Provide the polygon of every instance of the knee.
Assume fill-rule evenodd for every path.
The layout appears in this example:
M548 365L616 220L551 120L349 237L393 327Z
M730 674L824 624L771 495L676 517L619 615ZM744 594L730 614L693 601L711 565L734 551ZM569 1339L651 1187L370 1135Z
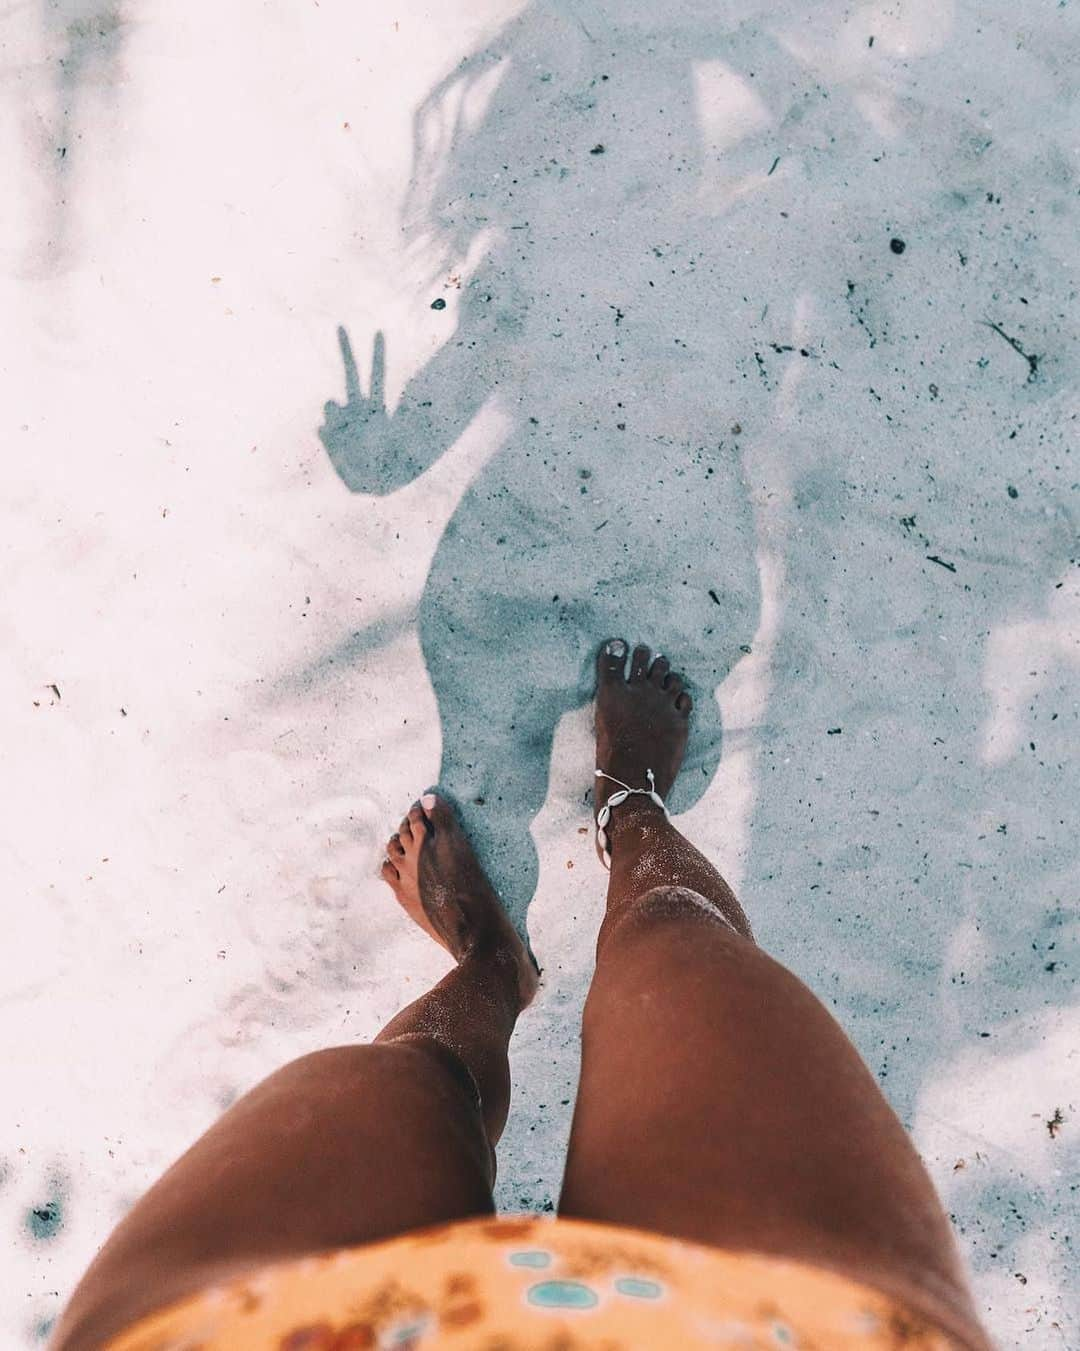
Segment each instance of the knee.
M321 1049L296 1058L274 1073L265 1083L293 1086L298 1082L331 1085L336 1089L363 1088L395 1082L402 1082L444 1085L451 1082L474 1099L479 1097L473 1076L456 1053L433 1037L423 1034L407 1034L383 1041Z
M464 1092L472 1104L479 1108L481 1101L481 1093L475 1077L462 1057L448 1045L431 1035L417 1032L403 1034L361 1049L380 1050L389 1050L396 1053L399 1059L403 1054L423 1073L425 1069L432 1074L452 1081L456 1087Z
M280 1067L263 1082L265 1086L292 1087L302 1084L315 1086L322 1083L335 1085L353 1084L379 1072L382 1048L361 1044L320 1049L300 1056Z
M322 1130L351 1136L358 1147L371 1136L380 1136L387 1122L408 1123L408 1133L418 1149L422 1140L439 1152L443 1136L460 1137L470 1150L475 1136L484 1169L491 1168L481 1099L473 1076L454 1052L428 1036L411 1035L388 1041L323 1049L298 1057L264 1080L231 1109L241 1127L246 1115L255 1123L271 1112L280 1133L304 1139L316 1121Z
M472 1076L456 1054L427 1037L409 1037L390 1041L322 1049L297 1057L263 1080L229 1110L236 1115L260 1111L272 1101L283 1114L295 1113L305 1118L313 1113L350 1117L349 1102L379 1101L387 1111L419 1110L426 1115L440 1115L451 1110L471 1114L479 1110L479 1096Z
M654 887L608 911L601 926L598 942L598 955L615 943L619 948L643 942L653 948L660 948L672 942L706 943L709 947L755 947L752 940L741 934L729 918L697 891L683 886L664 885Z

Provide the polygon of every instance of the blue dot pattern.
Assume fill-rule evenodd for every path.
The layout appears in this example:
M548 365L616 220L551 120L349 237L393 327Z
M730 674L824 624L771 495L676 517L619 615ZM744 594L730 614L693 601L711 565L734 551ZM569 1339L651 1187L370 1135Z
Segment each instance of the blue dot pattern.
M529 1289L527 1296L529 1303L543 1308L572 1309L587 1309L595 1307L599 1302L598 1297L589 1287L578 1282L565 1280L551 1280L536 1284Z
M551 1253L541 1250L520 1251L509 1255L509 1264L516 1267L535 1268L546 1268L551 1264L552 1258Z
M620 1277L613 1283L617 1292L623 1295L635 1298L648 1299L658 1299L664 1294L662 1285L652 1280L634 1277Z

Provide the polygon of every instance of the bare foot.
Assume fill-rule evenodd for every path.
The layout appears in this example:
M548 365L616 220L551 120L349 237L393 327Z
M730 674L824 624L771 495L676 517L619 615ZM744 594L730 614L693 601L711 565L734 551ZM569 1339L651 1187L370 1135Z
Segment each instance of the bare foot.
M460 962L471 953L514 962L522 1008L532 1000L538 981L538 968L511 923L481 867L448 802L432 793L413 805L386 846L386 856L380 873L407 914Z
M692 700L680 675L671 671L668 660L642 644L633 650L628 676L626 672L627 642L613 638L602 645L597 660L598 683L596 701L597 768L632 788L649 788L647 769L653 771L656 792L665 800L674 783L686 749ZM617 824L619 814L637 809L661 811L649 798L635 795L613 809L608 835ZM596 813L619 786L606 778L594 778L594 804Z

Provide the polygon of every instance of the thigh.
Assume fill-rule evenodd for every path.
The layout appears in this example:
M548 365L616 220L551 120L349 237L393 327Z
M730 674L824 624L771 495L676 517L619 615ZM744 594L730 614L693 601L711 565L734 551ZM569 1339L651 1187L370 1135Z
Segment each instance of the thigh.
M667 888L648 894L607 925L584 1017L581 1079L559 1212L651 1229L722 1247L752 1249L826 1264L906 1299L922 1291L952 1324L977 1328L955 1239L928 1175L903 1127L838 1023L801 981L750 941Z
M471 1079L455 1057L429 1042L338 1047L291 1062L238 1101L144 1196L109 1239L80 1284L58 1327L54 1351L78 1351L92 1347L144 1314L225 1277L273 1261L330 1248L373 1241L411 1229L492 1211L493 1161Z

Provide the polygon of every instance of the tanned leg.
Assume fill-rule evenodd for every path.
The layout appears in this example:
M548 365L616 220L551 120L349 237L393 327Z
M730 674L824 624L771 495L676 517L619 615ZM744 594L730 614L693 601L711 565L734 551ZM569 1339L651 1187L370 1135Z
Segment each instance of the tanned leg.
M282 1258L383 1239L403 1231L493 1211L494 1147L506 1119L509 1090L507 1044L517 1016L536 990L537 974L447 804L432 795L414 805L388 844L382 874L407 912L454 955L458 964L436 987L394 1018L372 1044L327 1049L289 1063L238 1101L145 1195L109 1238L77 1289L55 1333L54 1351L89 1351L144 1314L224 1278Z
M725 1248L741 1248L817 1262L897 1295L953 1330L971 1346L987 1346L975 1318L954 1237L928 1175L901 1124L840 1026L804 984L756 945L745 915L722 877L646 797L636 796L613 808L608 830L612 860L606 917L600 931L596 972L584 1014L581 1080L559 1213L646 1228ZM602 647L598 660L597 767L632 786L643 786L650 767L665 798L681 765L692 705L680 678L644 646L635 650L626 674L626 645L617 640ZM617 786L597 779L597 808Z

